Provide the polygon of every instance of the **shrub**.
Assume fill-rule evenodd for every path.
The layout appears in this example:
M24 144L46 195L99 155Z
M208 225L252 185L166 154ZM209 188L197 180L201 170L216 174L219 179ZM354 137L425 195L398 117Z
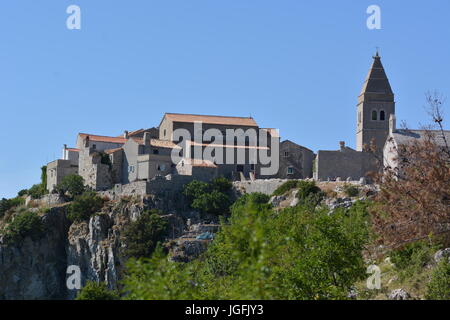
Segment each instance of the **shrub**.
M348 184L344 185L344 193L349 197L354 197L358 196L360 192L359 188L353 185L349 185Z
M44 226L42 221L38 214L34 212L26 211L16 216L11 223L7 226L6 230L5 239L7 243L16 243L20 242L27 237L31 237L33 240L37 240L43 236L44 230Z
M158 242L163 241L165 236L167 235L168 227L168 223L154 210L148 212L144 212L136 221L130 223L124 231L123 237L125 245L125 249L124 254L128 257L133 257L137 259L144 257L150 257Z
M272 195L277 196L278 196L282 195L291 190L298 187L298 181L296 180L290 180L288 181L287 181L281 185L274 191Z
M232 204L230 192L232 186L231 182L224 178L216 178L210 183L203 182L195 180L184 186L183 193L187 200L191 208L195 209L203 213L215 214L216 215L225 214L229 213L229 206Z
M232 188L232 182L227 179L223 177L219 177L219 178L214 179L211 184L212 189L224 193L229 192Z
M41 184L34 184L28 191L28 196L29 194L32 198L33 199L38 199L40 198L47 193L46 187Z
M248 299L252 300L269 299L345 299L350 288L355 282L366 278L366 269L362 253L364 247L368 240L367 211L363 204L352 207L349 211L339 210L333 215L328 215L326 210L313 209L309 206L299 206L276 212L266 203L260 203L259 196L246 195L233 205L229 223L224 225L206 251L199 259L183 264L170 262L161 252L156 252L150 260L141 260L137 262L129 262L124 290L130 299Z
M208 193L210 189L210 187L208 183L195 180L194 180L189 183L185 185L183 190L183 194L189 202L191 202L195 199L206 193Z
M85 286L81 289L77 295L76 300L119 300L119 296L117 292L112 290L109 290L104 283L99 283L92 281L88 281Z
M25 204L25 199L24 199L20 197L15 197L17 198L7 199L4 198L0 200L0 217L2 217L6 212L12 208L20 206Z
M68 218L71 222L79 222L87 220L94 214L101 210L104 201L94 192L88 191L79 196L75 197L75 200L71 203L69 207Z
M229 211L229 206L231 205L231 201L229 197L225 194L216 190L214 190L208 193L205 193L194 199L191 204L191 207L203 213L216 214L214 215L227 214Z
M450 300L450 264L447 258L442 260L435 269L432 274L432 278L430 282L427 287L426 298L430 300Z
M321 191L321 189L320 188L316 186L314 181L298 181L298 185L297 183L298 189L297 197L300 201L299 200L300 204L304 204L311 205L314 207L318 205L323 199L325 195L325 193Z
M405 245L403 248L395 250L390 253L391 261L395 266L396 269L400 271L399 274L402 279L410 276L413 274L418 272L430 262L432 261L433 257L433 253L437 248L433 246L430 246L427 242L423 241L419 241Z
M80 176L76 174L72 174L64 177L63 178L60 183L56 186L56 190L61 194L66 194L67 192L73 197L80 195L85 191L84 182L83 178Z
M28 190L27 189L23 189L18 192L18 197L22 197L28 194Z

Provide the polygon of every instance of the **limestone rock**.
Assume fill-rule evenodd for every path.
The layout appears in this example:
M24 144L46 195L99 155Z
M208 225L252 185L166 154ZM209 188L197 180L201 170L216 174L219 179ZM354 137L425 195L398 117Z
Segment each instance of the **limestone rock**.
M440 250L436 252L434 256L434 260L438 263L443 259L447 257L450 263L450 248L445 248L447 249Z
M284 196L274 196L270 198L269 203L271 204L275 207L279 206L281 203L281 202L286 200L286 197Z
M408 300L410 297L409 293L407 292L403 289L394 289L389 295L389 299L392 300Z

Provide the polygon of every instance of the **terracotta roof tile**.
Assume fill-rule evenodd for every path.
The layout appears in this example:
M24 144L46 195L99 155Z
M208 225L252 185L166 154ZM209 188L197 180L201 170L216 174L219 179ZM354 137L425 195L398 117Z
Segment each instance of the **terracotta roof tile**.
M214 162L208 160L190 159L183 159L184 163L187 164L191 165L193 167L202 167L217 168L217 165L213 163Z
M121 144L123 144L128 140L122 137L116 137L104 136L88 134L83 133L79 133L79 136L83 139L87 138L88 136L90 141L105 142Z
M154 147L169 148L180 148L179 146L172 142L167 140L151 139L150 141L150 145ZM132 136L132 140L141 145L145 144L144 143L143 138L133 137Z
M106 154L111 154L116 152L122 150L121 146L120 148L108 149L104 151Z

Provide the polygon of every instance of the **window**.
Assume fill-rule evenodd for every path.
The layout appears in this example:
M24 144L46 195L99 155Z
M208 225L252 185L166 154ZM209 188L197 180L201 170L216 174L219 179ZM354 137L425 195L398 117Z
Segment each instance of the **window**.
M385 115L385 111L383 110L381 111L380 112L380 121L385 121L385 117L386 119Z
M377 111L375 110L372 111L371 120L376 121L377 119Z
M95 150L96 148L96 144L93 144L92 148Z
M289 152L287 151L284 152L284 157L289 157Z
M160 171L165 171L165 164L160 164L157 166L157 170Z
M294 173L294 168L292 167L288 167L287 170L287 174L289 175L293 175Z

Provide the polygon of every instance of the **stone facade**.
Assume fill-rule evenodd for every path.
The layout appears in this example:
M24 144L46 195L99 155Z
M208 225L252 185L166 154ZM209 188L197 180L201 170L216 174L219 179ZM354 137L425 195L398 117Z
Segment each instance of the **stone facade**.
M388 121L391 114L395 114L395 106L394 95L379 56L378 53L373 58L374 60L368 75L364 83L361 94L358 98L357 115L357 136L356 151L364 151L364 146L370 146L372 142L375 142L377 155L381 155L388 135L389 127Z
M315 163L315 167L314 178L318 180L335 180L343 179L358 180L361 178L369 178L368 173L381 170L382 165L381 160L376 160L382 158L384 146L389 133L389 118L395 114L395 106L394 95L379 56L378 53L373 57L373 62L363 86L362 91L358 98L357 113L356 150L346 147L344 142L340 142L340 149L335 151L318 151Z
M283 179L300 179L311 178L313 174L313 164L315 156L313 151L309 149L299 145L289 140L286 140L280 143L280 151L279 149L280 157L279 164L279 169L277 177Z
M73 164L70 160L64 160L60 159L54 161L47 164L47 190L53 191L55 188L61 181L64 176L72 174L78 174L78 165Z
M314 179L320 181L328 181L343 180L356 181L363 177L368 178L368 173L377 171L379 167L376 157L372 153L364 152L360 152L348 147L346 147L344 142L341 142L339 151L318 151L315 164L317 169L314 173Z

